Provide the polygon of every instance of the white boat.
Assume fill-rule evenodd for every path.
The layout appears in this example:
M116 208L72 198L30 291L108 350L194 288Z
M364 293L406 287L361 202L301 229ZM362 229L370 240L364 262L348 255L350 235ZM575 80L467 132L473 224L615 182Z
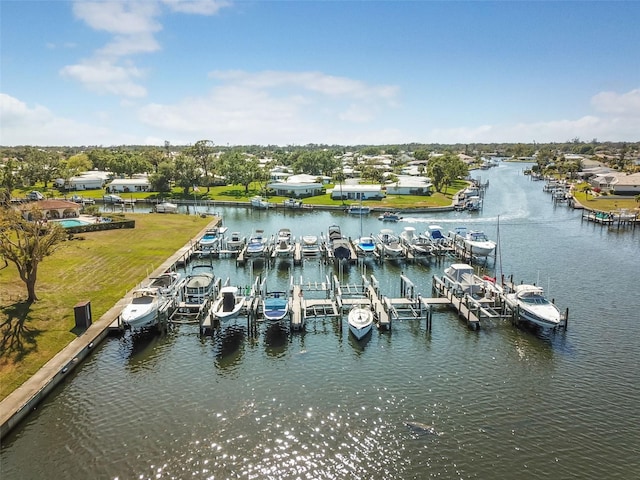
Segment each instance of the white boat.
M105 203L120 204L124 203L124 202L123 198L118 195L114 194L108 194L103 196L103 202Z
M556 305L548 300L544 295L544 290L536 285L520 284L515 287L515 291L505 295L505 302L511 309L517 312L521 320L531 323L546 329L559 327L563 318L560 311Z
M389 222L398 222L398 221L403 218L398 214L400 213L392 212L384 212L384 213L378 216L378 219L382 221Z
M286 208L294 209L298 209L303 207L303 203L301 200L297 200L293 198L290 198L283 201L283 206Z
M212 315L220 320L228 320L238 316L245 302L245 297L241 295L238 287L234 286L223 286L220 290L219 294L211 308Z
M230 250L239 250L243 248L246 241L245 237L242 236L240 232L232 232L229 238L226 242L226 247Z
M168 301L161 295L151 289L142 288L133 292L133 297L130 303L123 308L120 317L123 323L133 329L146 327L154 325L157 321L159 307Z
M220 233L218 228L214 227L206 230L202 237L199 239L198 243L200 248L205 250L214 248L218 246L220 242Z
M378 236L378 242L381 247L382 252L385 256L392 257L401 257L404 253L399 237L390 229L382 229Z
M340 226L336 225L330 225L328 228L328 239L329 247L333 253L334 258L341 259L349 259L351 256L351 249L348 240L342 235Z
M250 199L250 203L253 208L260 209L268 209L270 206L269 202L266 200L261 196L255 196Z
M159 276L150 279L150 282L144 289L159 295L166 297L174 297L179 293L183 285L183 277L181 273L177 272L166 272Z
M321 251L318 236L314 235L305 235L301 238L302 243L301 247L302 255L307 256L314 256L319 255Z
M168 202L161 202L163 203L158 203L155 207L156 214L157 213L177 213L178 209L178 205L174 203Z
M215 276L209 271L211 267L207 266L201 267L207 269L207 271L200 271L199 266L194 266L191 273L186 278L183 288L183 299L186 304L200 305L204 304L213 291Z
M475 274L474 268L470 265L461 263L454 263L444 270L444 275L443 279L448 288L453 291L456 295L460 295L467 294L472 296L477 295L482 291L488 287L487 280L484 279Z
M426 238L417 234L415 227L408 226L403 229L399 236L401 243L405 245L409 250L418 255L429 255L433 253L433 247L430 241Z
M291 233L290 229L286 228L281 228L278 232L276 241L275 250L277 256L291 256L295 250L294 238Z
M264 236L264 230L258 229L251 235L247 244L246 253L248 257L255 257L263 255L266 247Z
M428 225L427 229L424 234L425 237L435 244L443 244L447 242L447 238L444 233L444 231L442 227L438 225Z
M262 298L262 313L265 320L274 321L278 321L286 317L289 311L289 295L283 291L273 291L265 294Z
M487 256L492 254L496 248L496 242L489 240L487 236L484 232L477 230L468 230L464 227L457 227L454 232L454 238L462 240L467 251L476 256Z
M369 206L357 205L352 205L347 208L347 213L355 215L364 215L369 214L371 210Z
M349 329L356 339L360 340L372 330L373 322L373 313L369 306L363 305L354 305L350 310L348 314L348 319Z
M369 236L362 236L357 239L354 244L356 251L359 255L363 255L368 256L373 255L375 252L376 245L373 237Z

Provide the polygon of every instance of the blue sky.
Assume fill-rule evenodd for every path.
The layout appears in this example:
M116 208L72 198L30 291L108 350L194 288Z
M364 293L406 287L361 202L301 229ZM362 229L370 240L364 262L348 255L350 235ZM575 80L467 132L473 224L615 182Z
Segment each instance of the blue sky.
M204 138L220 145L387 144L408 143L562 142L576 138L586 141L640 141L640 1L608 2L295 1L147 0L122 2L0 1L0 145L53 145L190 144Z

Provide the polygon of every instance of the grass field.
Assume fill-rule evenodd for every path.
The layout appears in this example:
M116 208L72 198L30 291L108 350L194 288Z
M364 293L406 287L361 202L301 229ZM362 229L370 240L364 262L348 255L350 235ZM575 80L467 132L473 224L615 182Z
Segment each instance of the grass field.
M39 268L36 291L40 300L30 305L26 303L26 289L14 265L10 264L0 271L0 399L4 398L76 337L73 306L82 301L91 300L92 317L97 319L113 306L117 301L212 221L211 217L172 215L126 214L137 223L135 229L122 229L76 235L75 239L64 242L53 255L44 259Z

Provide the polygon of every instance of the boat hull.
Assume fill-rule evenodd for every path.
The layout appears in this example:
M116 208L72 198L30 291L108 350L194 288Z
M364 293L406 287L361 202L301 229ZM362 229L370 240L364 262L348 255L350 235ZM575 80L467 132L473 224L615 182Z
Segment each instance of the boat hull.
M373 324L373 313L368 307L354 307L349 311L348 318L349 330L358 341L364 338L367 334L371 332Z

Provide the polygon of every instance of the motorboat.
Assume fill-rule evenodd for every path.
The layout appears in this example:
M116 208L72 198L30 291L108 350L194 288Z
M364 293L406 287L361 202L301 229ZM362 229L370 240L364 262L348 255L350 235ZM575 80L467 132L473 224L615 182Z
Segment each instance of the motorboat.
M367 256L374 255L376 247L374 239L372 236L360 236L355 242L355 248L358 254Z
M215 248L219 246L220 240L220 232L217 226L206 230L202 237L198 240L199 247L204 250L210 250Z
M146 288L142 288L134 291L130 303L125 306L121 312L120 318L123 323L133 329L148 327L157 323L158 313L160 306L165 304L168 300L164 297L152 289Z
M408 226L403 229L399 236L401 244L404 244L415 255L429 255L433 253L433 247L430 241L425 237L417 234L415 227Z
M162 203L158 203L155 207L155 212L158 213L177 213L178 209L178 205L174 203L168 202L160 202Z
M390 212L388 211L378 216L378 220L380 220L386 222L397 222L401 219L403 218L396 212Z
M238 316L245 303L245 298L241 293L239 287L226 285L221 288L219 293L211 308L211 312L214 317L222 321L231 319Z
M360 340L368 334L372 330L373 322L373 312L368 305L361 305L355 304L350 310L348 314L348 319L349 329L356 339Z
M290 198L283 201L283 206L286 208L294 209L298 209L303 207L303 203L301 200L297 200L293 198Z
M398 236L390 229L382 229L378 236L378 244L380 245L383 255L390 257L398 257L403 255L404 251L402 245Z
M208 297L210 297L213 291L215 277L213 273L211 273L209 266L194 266L191 273L186 278L183 288L183 300L188 304L197 305L201 305L205 303ZM202 271L203 267L207 269L206 271Z
M295 248L294 239L289 228L282 228L278 231L275 248L275 252L277 256L289 256L293 254Z
M181 291L184 279L181 273L173 271L169 272L166 272L157 277L151 278L149 284L144 289L161 296L168 297L175 297Z
M103 202L105 203L120 204L124 203L124 202L123 198L116 194L108 194L103 196Z
M261 196L255 196L250 199L250 203L253 208L260 209L268 209L270 206L269 202L266 200Z
M318 236L314 235L304 235L301 240L302 242L301 249L303 256L312 256L319 255L321 251Z
M521 320L531 323L546 329L558 327L561 324L563 317L558 307L545 297L543 288L535 285L525 284L516 285L513 292L505 294L505 302L509 308L516 312Z
M264 236L264 231L258 228L250 237L246 249L246 253L248 257L254 257L261 256L264 254L266 247Z
M349 259L351 256L351 248L348 240L342 235L340 226L336 225L330 225L328 228L328 239L329 247L333 253L334 258L341 259Z
M444 274L443 278L445 285L457 295L467 294L473 296L480 294L480 292L486 289L488 285L486 280L478 276L471 265L460 263L454 263L444 270Z
M447 242L447 237L445 236L443 228L441 226L432 224L434 225L428 225L427 229L424 234L425 237L435 244L443 244Z
M286 317L289 312L289 295L283 291L266 292L262 298L262 313L265 320L274 321L278 321Z
M242 236L240 232L232 232L229 237L226 241L226 247L230 250L238 250L242 249L246 241L245 237Z
M460 240L464 243L465 249L473 255L480 256L487 256L492 254L496 248L496 242L489 240L487 236L483 231L475 230L468 230L464 227L457 227L453 232L455 240Z
M352 205L347 208L347 213L355 215L366 215L370 213L371 209L369 206L357 205Z

